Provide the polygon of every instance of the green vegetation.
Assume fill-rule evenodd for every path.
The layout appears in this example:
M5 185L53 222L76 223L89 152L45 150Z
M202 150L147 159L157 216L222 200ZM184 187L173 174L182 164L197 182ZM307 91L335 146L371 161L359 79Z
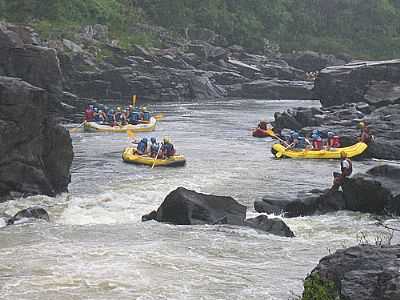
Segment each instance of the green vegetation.
M337 294L337 290L334 282L330 281L322 281L318 274L313 274L306 279L304 283L304 290L303 295L301 299L304 300L335 300L339 298Z
M159 25L181 35L190 27L207 28L219 33L227 38L230 43L240 44L254 50L262 50L266 40L277 42L283 51L300 50L309 49L329 53L347 52L358 57L377 58L388 58L400 56L400 2L395 0L222 0L54 0L0 0L0 17L13 22L33 23L44 33L57 35L61 32L69 32L78 25L99 23L108 25L113 38L120 39L126 48L134 42L151 45L157 42L155 36L145 33L132 35L129 28L139 22Z

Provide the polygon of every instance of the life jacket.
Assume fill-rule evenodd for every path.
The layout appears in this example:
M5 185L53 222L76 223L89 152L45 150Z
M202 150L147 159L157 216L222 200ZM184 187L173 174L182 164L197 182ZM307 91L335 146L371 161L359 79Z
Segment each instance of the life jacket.
M107 120L109 123L113 123L114 121L114 115L112 113L108 113L107 116Z
M162 152L163 150L164 155L168 157L175 155L175 150L172 144L168 143L169 144L164 144L163 147Z
M334 136L330 139L329 144L329 146L333 148L340 148L341 146L340 137L338 136Z
M143 121L150 121L151 116L149 112L145 111L144 113L143 111Z
M324 131L318 131L319 135L322 139L327 139L328 137L328 133Z
M303 137L299 137L297 141L298 141L296 145L295 144L295 148L300 149L304 149L306 145L305 140L305 138Z
M351 175L352 173L352 164L351 160L350 160L347 158L341 161L341 171L344 176L346 176L346 177ZM349 165L349 168L345 168L343 162L346 161L347 161Z
M316 138L318 139L314 139L312 142L312 145L314 150L321 150L322 148L322 139L320 138Z
M147 149L147 143L146 143L142 141L140 141L137 146L137 150L139 153L140 154L145 154Z
M121 112L117 112L116 114L115 112L115 121L117 122L121 122L122 120L122 113Z
M159 143L152 143L150 147L151 154L155 154L155 156L158 152L160 145Z
M84 115L85 121L89 122L93 121L93 116L94 112L90 109L86 109Z
M131 112L128 119L129 123L133 124L137 124L139 121L140 120L140 116L138 112Z
M94 121L97 122L101 122L103 120L100 114L98 113L96 113L94 117Z

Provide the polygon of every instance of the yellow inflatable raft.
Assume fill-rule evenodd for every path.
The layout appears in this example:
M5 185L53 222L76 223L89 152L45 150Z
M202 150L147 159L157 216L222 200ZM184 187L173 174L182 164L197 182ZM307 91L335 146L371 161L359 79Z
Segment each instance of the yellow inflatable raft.
M351 146L342 148L338 148L327 150L313 150L291 149L286 149L283 145L279 144L273 144L271 151L276 158L286 157L290 158L303 159L340 159L340 152L342 151L346 152L349 158L357 156L363 153L367 148L367 144L363 143L362 141Z
M127 147L124 151L122 155L122 159L126 162L129 163L147 165L152 166L154 162L154 158L147 155L140 155L136 154L136 148L132 147ZM182 155L177 155L164 159L156 159L155 162L154 166L168 166L172 167L181 166L185 165L186 161L184 156Z
M109 132L124 133L128 131L141 132L147 132L154 131L156 126L157 121L153 116L148 123L143 123L136 125L129 124L127 125L121 126L117 125L115 126L111 126L103 124L99 124L95 122L85 122L84 127L85 131L90 132Z

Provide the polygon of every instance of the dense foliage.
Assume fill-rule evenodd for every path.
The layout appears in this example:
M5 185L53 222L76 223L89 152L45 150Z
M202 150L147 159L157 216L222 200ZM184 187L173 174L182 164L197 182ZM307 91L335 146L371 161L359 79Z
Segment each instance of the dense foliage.
M115 34L127 33L129 27L138 22L147 22L163 26L180 34L190 27L201 27L210 29L225 36L230 43L240 44L255 49L262 49L266 39L279 43L283 51L309 49L331 53L347 52L360 57L394 57L400 55L400 0L200 0L33 0L0 0L0 17L17 22L47 22L51 24L64 24L101 23L109 25Z

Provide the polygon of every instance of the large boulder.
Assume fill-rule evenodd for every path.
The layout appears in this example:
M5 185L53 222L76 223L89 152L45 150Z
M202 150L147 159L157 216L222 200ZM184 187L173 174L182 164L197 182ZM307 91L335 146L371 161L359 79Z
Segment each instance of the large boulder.
M169 193L157 211L155 219L160 222L164 222L179 225L215 224L219 223L237 225L243 225L246 217L246 207L240 204L231 197L209 195L198 193L181 187Z
M351 178L346 178L341 191L334 192L322 191L314 191L307 193L301 194L293 199L277 199L266 196L261 200L255 201L254 206L256 211L260 213L277 214L283 214L287 217L293 217L322 214L342 210L347 210L377 214L400 215L400 175L400 168L395 166L383 165L371 169L365 174L357 174Z
M50 221L50 218L47 211L43 208L39 207L29 207L18 212L12 217L7 220L7 225L11 225L18 224L27 220L37 219L44 220L48 222Z
M24 195L35 194L44 194L52 196L66 191L70 180L70 168L73 156L71 140L67 130L55 124L49 113L49 103L47 93L42 89L31 85L17 78L0 77L0 142L1 146L0 151L0 196L6 196L13 192L18 192Z
M367 300L389 300L400 299L400 277L399 273L400 267L400 245L388 246L381 247L366 245L361 245L341 250L320 260L318 265L305 280L304 285L303 299L320 299L321 295L325 295L326 299Z
M399 98L400 80L400 60L392 60L388 61L362 61L339 66L327 67L321 71L315 83L315 96L320 99L323 106L333 106L345 103L360 102L366 102L378 107L397 102Z
M290 229L281 219L270 219L265 215L261 215L250 219L246 219L246 206L241 205L237 201L230 197L210 195L199 193L180 187L169 194L160 206L157 211L153 211L148 214L142 216L142 221L157 220L155 221L179 225L200 225L207 224L211 225L226 224L241 226L247 226L263 232L267 232L276 235L288 237L293 237L294 233Z

